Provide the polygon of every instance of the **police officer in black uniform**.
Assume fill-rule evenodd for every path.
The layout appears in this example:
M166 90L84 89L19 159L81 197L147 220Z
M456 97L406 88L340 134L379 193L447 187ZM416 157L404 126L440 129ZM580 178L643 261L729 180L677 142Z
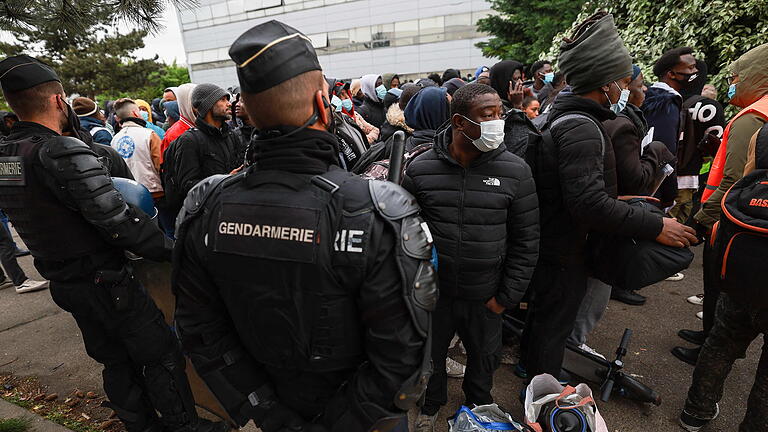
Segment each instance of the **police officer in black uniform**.
M229 54L236 63L245 107L260 133L251 143L251 165L235 176L213 176L192 189L177 220L178 241L174 257L174 285L177 297L176 321L183 345L203 379L233 419L242 426L251 420L264 431L335 431L354 432L402 430L407 427L406 412L421 399L429 374L430 313L437 299L435 273L430 261L432 240L413 197L394 183L362 180L338 167L338 142L327 130L333 122L328 101L328 88L309 38L281 22L271 21L250 29L234 42Z
M126 203L114 187L104 167L90 147L78 139L76 116L66 101L60 80L50 67L29 56L6 57L0 64L0 81L5 99L20 118L7 137L0 140L0 208L4 209L33 256L36 268L50 283L50 292L55 302L73 315L81 331L87 353L103 365L104 389L110 401L104 404L113 409L130 432L225 432L227 425L198 419L185 373L185 363L178 342L163 320L161 313L143 288L132 276L126 262L125 250L155 261L170 260L172 244L145 213Z

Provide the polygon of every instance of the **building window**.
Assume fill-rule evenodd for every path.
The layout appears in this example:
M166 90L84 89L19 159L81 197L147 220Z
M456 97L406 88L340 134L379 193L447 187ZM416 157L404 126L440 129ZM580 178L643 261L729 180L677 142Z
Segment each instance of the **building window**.
M394 24L395 39L394 44L396 46L404 46L416 44L419 31L418 20L413 20L409 21L399 22Z
M313 47L316 49L324 48L328 47L328 33L319 33L321 34L316 34L308 36L312 42Z
M394 38L394 24L382 24L380 25L376 25L371 27L371 41L372 39L371 47L375 49L380 48L389 47L391 43L390 41Z
M283 0L248 0L244 10L249 11L253 11L265 9L274 7L283 6Z

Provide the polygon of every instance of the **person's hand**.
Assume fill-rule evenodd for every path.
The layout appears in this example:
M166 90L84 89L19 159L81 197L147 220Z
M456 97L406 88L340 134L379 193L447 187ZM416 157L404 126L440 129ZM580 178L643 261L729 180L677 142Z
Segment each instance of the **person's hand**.
M495 298L496 297L492 297L485 305L488 309L497 314L500 314L504 312L505 308L498 303Z
M265 411L259 419L254 418L254 423L264 432L303 431L306 424L297 413L290 409L279 403L275 403L272 407Z
M649 202L658 204L660 201L659 199L651 196L629 195L623 195L618 197L618 199L624 201L628 201L632 199L639 198L644 199L644 200Z
M242 169L243 169L244 165L240 165L239 167L233 170L228 174L232 175L239 173Z
M508 99L510 103L513 107L518 109L522 109L522 103L525 97L532 96L532 92L530 88L524 88L522 80L518 80L518 81L514 83L511 80L509 83L508 95Z
M678 248L687 247L698 242L696 231L692 228L682 224L673 218L665 218L663 220L663 227L661 233L656 237L656 241L661 244Z

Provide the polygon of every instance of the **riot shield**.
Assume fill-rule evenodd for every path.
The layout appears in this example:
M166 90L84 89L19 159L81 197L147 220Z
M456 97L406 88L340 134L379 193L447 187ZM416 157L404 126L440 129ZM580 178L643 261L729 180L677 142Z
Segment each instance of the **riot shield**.
M131 260L134 276L138 279L148 292L164 315L166 323L172 327L175 308L175 299L171 287L171 263L159 263L143 259ZM196 372L190 360L187 358L186 372L194 397L196 405L222 419L234 424L203 381Z

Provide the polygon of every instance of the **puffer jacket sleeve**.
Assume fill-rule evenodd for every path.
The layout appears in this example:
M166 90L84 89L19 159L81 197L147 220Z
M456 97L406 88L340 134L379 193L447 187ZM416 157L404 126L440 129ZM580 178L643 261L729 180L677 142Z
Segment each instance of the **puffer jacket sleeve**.
M502 280L502 284L496 297L497 302L506 308L510 308L519 303L527 289L538 260L539 250L539 210L535 184L530 169L527 164L519 159L519 178L515 195L512 200L508 213L507 224L507 252Z
M604 125L610 136L615 155L617 180L619 195L650 195L653 191L651 190L657 173L663 165L673 161L674 157L662 142L655 141L649 144L641 155L640 153L642 137L638 136L637 130L631 120L623 116L619 116L614 120L607 121Z
M552 137L558 148L558 168L561 185L561 191L564 203L574 220L595 231L652 240L656 238L663 228L663 221L661 217L641 208L631 206L624 202L610 197L606 191L603 173L603 144L598 134L602 133L598 128L597 124L585 118L576 118L564 122L552 128ZM605 145L611 145L606 139Z

